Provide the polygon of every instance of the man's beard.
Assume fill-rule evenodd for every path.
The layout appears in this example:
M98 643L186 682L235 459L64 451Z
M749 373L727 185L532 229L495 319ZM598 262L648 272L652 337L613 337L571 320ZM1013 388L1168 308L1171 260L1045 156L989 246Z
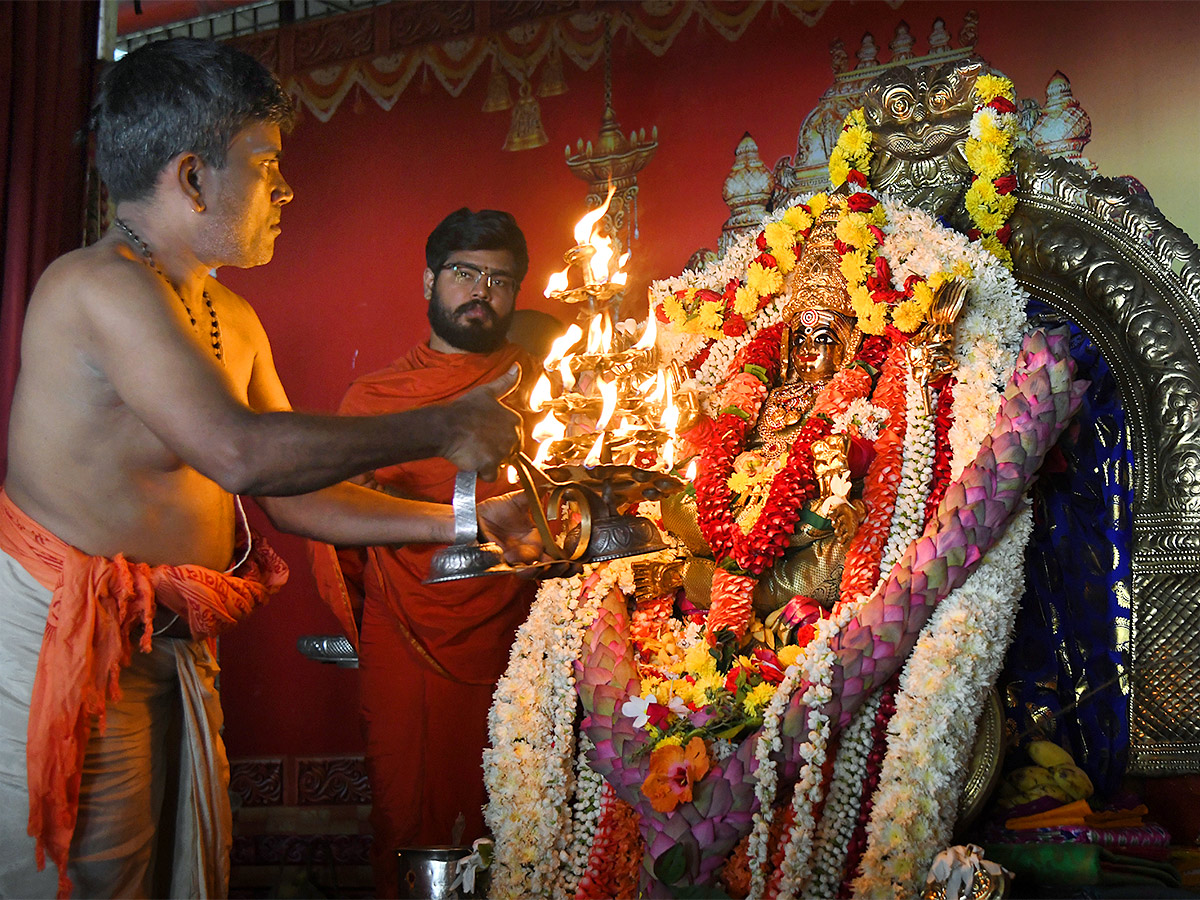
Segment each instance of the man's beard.
M490 353L504 345L513 314L512 308L503 316L499 316L487 301L477 300L463 304L453 311L446 311L440 300L435 286L431 293L428 309L428 318L433 332L444 341L459 350L474 353ZM488 321L458 321L457 314L476 307L487 311Z

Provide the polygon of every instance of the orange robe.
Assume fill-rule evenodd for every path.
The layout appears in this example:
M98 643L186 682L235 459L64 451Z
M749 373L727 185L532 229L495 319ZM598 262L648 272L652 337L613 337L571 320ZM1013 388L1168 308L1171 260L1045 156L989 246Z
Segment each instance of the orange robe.
M194 639L213 639L259 606L287 580L287 565L256 535L248 558L235 576L194 565L152 567L118 555L112 559L88 555L65 543L19 509L0 487L0 549L13 558L53 595L38 661L29 713L27 745L30 835L36 838L37 867L42 869L47 853L59 869L59 896L68 896L72 886L66 874L69 850L77 819L84 758L94 719L103 733L107 699L119 700L118 675L132 661L132 630L141 625L139 649L148 654L152 645L153 619L159 602L188 622Z
M396 848L450 843L460 813L466 822L461 840L468 844L485 833L481 810L486 801L481 754L487 743L487 716L496 682L505 670L515 629L526 619L536 584L512 577L492 576L424 586L432 555L441 545L415 544L398 547L339 548L313 543L310 549L319 590L358 649L363 726L366 739L366 759L373 800L374 858L378 896L397 895ZM505 373L514 361L522 362L522 388L532 383L541 368L522 350L511 344L491 354L443 354L421 344L385 369L354 381L342 402L341 413L357 415L393 412L452 399ZM437 458L375 470L375 481L409 498L444 503L452 501L456 469L450 462ZM479 482L479 499L514 489L502 480L492 484ZM362 626L357 634L354 612L361 606Z

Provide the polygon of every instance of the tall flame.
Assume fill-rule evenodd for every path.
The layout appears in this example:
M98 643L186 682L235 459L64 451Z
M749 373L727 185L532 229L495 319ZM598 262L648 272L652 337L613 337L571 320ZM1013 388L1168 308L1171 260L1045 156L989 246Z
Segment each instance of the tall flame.
M529 408L533 411L540 411L552 397L552 393L550 381L546 374L543 373L536 383L530 395L529 402Z
M618 397L618 387L616 382L605 381L602 377L595 382L603 399L603 403L601 415L596 424L596 430L601 431L606 427L616 408Z
M593 232L593 226L600 221L607 212L615 190L611 185L608 194L603 204L583 216L577 223L574 229L574 238L577 244L587 243Z
M642 335L634 346L635 350L644 350L652 348L655 344L657 335L657 319L652 310L648 316L647 323Z
M602 342L601 328L603 320L603 313L597 313L590 321L587 331L587 338L586 353L591 354L598 353L601 349L601 340Z

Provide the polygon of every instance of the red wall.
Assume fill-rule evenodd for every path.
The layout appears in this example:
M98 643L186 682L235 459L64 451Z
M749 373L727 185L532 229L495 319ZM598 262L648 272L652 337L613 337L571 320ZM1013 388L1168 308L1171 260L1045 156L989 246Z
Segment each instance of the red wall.
M831 82L828 44L840 37L853 58L864 30L873 33L884 59L897 22L907 21L922 53L934 18L942 16L955 37L969 8L980 10L978 52L1014 79L1019 94L1044 100L1044 85L1057 68L1067 74L1092 119L1096 138L1087 152L1106 174L1134 173L1142 177L1166 213L1194 234L1200 124L1194 98L1200 94L1200 17L1191 3L927 3L837 2L810 28L783 9L766 7L735 44L693 19L664 56L656 57L622 31L614 42L614 107L625 131L658 126L659 149L638 180L641 240L633 245L633 282L642 284L680 270L697 246L714 246L728 211L720 195L735 147L746 130L755 137L766 165L794 152L799 123ZM274 262L252 271L222 270L221 278L254 302L271 336L278 367L296 408L331 411L351 378L385 364L428 334L420 288L425 236L444 215L462 205L508 209L524 227L532 265L518 304L570 317L540 296L549 273L560 268L587 190L563 163L563 147L596 137L602 111L602 65L583 73L567 62L568 94L539 101L549 144L531 151L504 152L510 113L482 113L487 71L479 72L459 98L452 98L435 82L426 94L411 85L391 111L383 111L371 98L347 99L327 124L307 113L285 144L284 172L297 194L286 212ZM319 605L298 541L279 535L274 541L293 568L284 594L221 642L228 745L232 756L339 753L359 750L354 673L303 660L294 649L298 635L334 632L334 619Z

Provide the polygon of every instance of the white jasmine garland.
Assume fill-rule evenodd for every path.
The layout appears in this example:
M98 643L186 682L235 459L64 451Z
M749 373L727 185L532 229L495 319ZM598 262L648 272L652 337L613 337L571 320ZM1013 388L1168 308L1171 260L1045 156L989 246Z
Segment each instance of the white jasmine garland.
M489 717L490 748L484 750L483 765L489 799L484 817L496 841L491 880L492 897L554 896L562 888L564 863L569 870L573 843L572 798L575 786L575 722L576 702L574 665L601 598L615 585L632 589L631 567L627 564L601 564L592 571L599 577L581 603L580 597L584 576L544 581L526 621L518 630L506 672L498 683Z
M950 840L974 742L976 722L986 694L1002 666L1023 588L1023 551L1033 525L1029 509L1018 514L1004 534L963 585L940 604L918 642L902 674L884 762L868 828L868 847L861 864L862 874L854 883L854 897L900 898L920 895L920 881L933 857Z
M832 676L836 657L829 643L853 619L866 597L840 605L830 618L817 621L813 638L805 648L798 665L808 686L801 700L808 709L808 741L800 746L800 756L807 761L801 768L792 801L793 822L785 839L785 850L781 866L778 898L790 898L805 885L808 877L807 867L813 844L813 835L816 823L812 811L820 802L823 792L822 772L830 733L828 717L818 710L832 699Z
M924 511L931 484L935 447L935 417L923 409L923 388L909 372L906 377L906 429L900 478L887 542L880 562L880 576L886 576L901 558L905 549L920 536L924 528Z
M586 756L593 746L586 732L580 730L578 737L578 749L576 757L575 801L573 805L572 840L560 877L558 895L570 897L574 896L581 880L586 873L591 849L602 810L601 802L604 779L590 767Z
M882 694L875 690L864 703L840 737L840 747L834 764L829 792L815 839L812 879L807 893L817 897L835 897L843 879L848 847L860 810L868 756L873 746L872 733Z

